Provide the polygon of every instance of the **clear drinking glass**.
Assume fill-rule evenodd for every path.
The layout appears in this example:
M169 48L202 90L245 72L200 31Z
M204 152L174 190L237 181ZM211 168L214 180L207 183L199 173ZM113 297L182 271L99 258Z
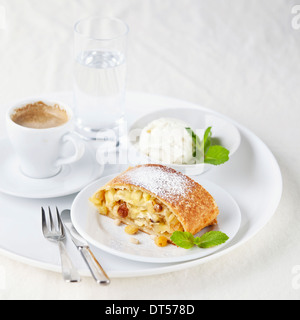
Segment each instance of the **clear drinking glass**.
M75 49L74 82L75 110L77 129L79 133L88 139L97 139L97 133L109 130L116 130L122 122L124 115L125 99L126 77L126 60L127 38L129 30L128 26L122 21L116 18L104 17L90 17L76 22L75 29Z

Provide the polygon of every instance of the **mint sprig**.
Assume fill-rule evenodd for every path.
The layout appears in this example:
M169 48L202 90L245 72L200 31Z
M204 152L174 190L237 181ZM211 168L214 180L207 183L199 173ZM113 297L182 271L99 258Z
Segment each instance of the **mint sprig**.
M190 249L194 247L195 245L199 247L200 248L210 248L221 245L222 244L226 242L229 238L226 234L220 231L211 231L204 234L203 236L199 237L194 237L190 232L175 231L170 238L173 243L179 247L186 249Z
M206 129L202 142L200 139L191 128L186 128L187 132L191 135L193 143L193 156L197 161L199 163L205 163L215 165L219 165L223 164L229 160L230 151L225 148L225 147L217 145L212 145L212 126Z

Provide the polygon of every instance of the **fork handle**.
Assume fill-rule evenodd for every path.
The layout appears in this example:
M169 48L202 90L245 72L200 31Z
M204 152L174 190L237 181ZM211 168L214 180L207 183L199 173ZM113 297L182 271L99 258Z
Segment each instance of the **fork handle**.
M81 281L81 279L71 260L68 255L64 244L62 241L58 241L61 259L62 271L63 277L65 281L70 283L79 282Z
M79 249L81 254L89 269L95 281L100 285L109 285L110 283L110 279L102 267L93 254L89 247L80 247Z

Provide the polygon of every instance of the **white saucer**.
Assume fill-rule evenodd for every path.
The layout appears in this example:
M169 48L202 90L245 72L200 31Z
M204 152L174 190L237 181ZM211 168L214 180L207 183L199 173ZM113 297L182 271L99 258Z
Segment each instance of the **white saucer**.
M33 179L25 176L21 173L18 159L8 139L2 139L0 142L0 192L10 195L18 197L34 199L42 199L60 197L65 196L79 192L90 183L98 178L102 175L104 168L97 163L94 155L89 147L86 148L85 154L81 160L71 165L64 166L59 174L54 177L47 179Z

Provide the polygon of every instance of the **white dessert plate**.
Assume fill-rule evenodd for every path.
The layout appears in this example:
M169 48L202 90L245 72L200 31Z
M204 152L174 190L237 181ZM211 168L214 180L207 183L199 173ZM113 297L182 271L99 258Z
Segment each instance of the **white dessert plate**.
M162 118L169 118L180 119L189 125L193 131L197 133L201 140L207 127L212 127L213 139L218 144L226 148L230 151L230 158L235 154L239 147L241 142L241 138L240 133L236 126L231 122L212 113L206 110L191 108L176 108L174 109L166 109L153 112L141 117L133 123L129 130L128 138L130 149L130 159L133 164L150 163L159 163L153 160L139 150L139 138L142 131L148 124L155 120ZM188 175L199 175L216 167L209 164L173 164L160 162L160 163L171 167L176 170Z
M0 146L1 154L6 155L0 158L0 192L6 193L6 194L18 197L34 199L39 199L60 197L76 193L101 176L104 168L97 163L91 149L87 148L83 158L76 163L64 166L63 167L59 174L54 177L46 179L32 179L22 174L18 159L8 139L2 139L0 142Z
M116 226L113 220L105 216L100 215L94 206L90 203L89 198L103 186L117 175L112 176L104 177L93 183L78 194L72 206L71 213L71 218L74 225L77 230L85 239L96 247L109 253L127 259L144 262L153 263L174 263L192 260L208 256L221 249L223 245L207 249L201 249L197 247L188 250L171 245L161 248L155 245L154 241L147 234L140 232L134 236L130 236L124 232L124 225ZM213 196L217 203L221 214L218 218L218 225L206 228L195 236L200 236L208 231L217 230L226 233L230 239L227 244L234 238L239 229L241 221L241 215L239 207L233 198L221 188L211 182L199 178L194 179L201 184ZM130 242L131 237L138 239L140 243L137 245Z

